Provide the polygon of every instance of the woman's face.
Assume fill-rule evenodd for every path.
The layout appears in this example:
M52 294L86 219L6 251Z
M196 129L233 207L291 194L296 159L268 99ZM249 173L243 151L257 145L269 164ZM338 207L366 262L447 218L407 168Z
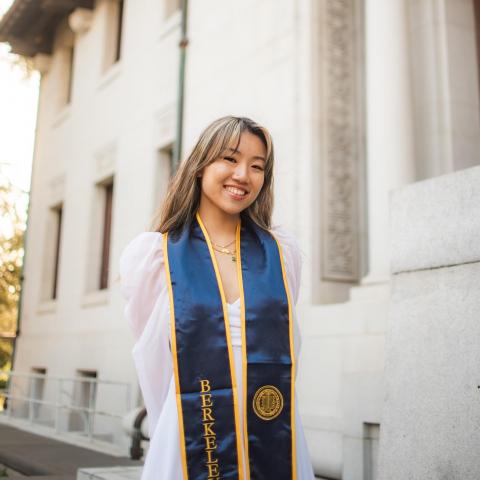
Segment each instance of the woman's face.
M238 214L253 203L257 197L264 183L264 173L266 158L266 148L259 137L246 131L241 134L239 145L235 152L232 146L218 158L203 169L201 173L201 195L200 204L202 209L209 208L219 209L225 213L233 215Z

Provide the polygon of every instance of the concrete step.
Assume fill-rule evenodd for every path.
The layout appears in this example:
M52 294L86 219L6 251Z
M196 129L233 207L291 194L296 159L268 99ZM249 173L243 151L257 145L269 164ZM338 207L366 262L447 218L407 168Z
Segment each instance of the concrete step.
M142 467L116 467L112 468L86 468L78 470L77 479L75 480L139 480L141 476ZM328 480L320 477L316 477L317 480Z
M142 472L142 467L136 467L116 466L118 467L98 468L82 468L78 470L76 480L139 480Z
M15 473L15 480L22 478L27 478L41 477L41 480L76 480L78 469L87 468L123 468L135 466L141 467L142 462L123 457L114 456L85 448L76 446L21 430L8 425L0 425L0 465L4 465Z

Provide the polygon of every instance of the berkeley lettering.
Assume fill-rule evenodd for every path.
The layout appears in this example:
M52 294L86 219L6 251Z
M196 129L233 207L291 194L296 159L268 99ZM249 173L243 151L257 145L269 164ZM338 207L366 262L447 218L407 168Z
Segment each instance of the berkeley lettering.
M207 379L202 379L200 382L200 394L202 415L203 433L204 431L203 437L205 440L205 451L207 460L205 464L207 469L207 479L220 479L220 470L218 458L214 458L214 452L217 448L216 434L214 430L215 420L213 413L213 405L212 394L207 392L211 391L210 381Z

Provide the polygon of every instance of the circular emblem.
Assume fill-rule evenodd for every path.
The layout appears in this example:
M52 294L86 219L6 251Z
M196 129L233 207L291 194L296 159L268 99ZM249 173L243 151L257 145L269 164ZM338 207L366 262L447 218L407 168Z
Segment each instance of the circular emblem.
M256 390L253 400L253 408L256 415L263 420L271 420L277 417L281 412L283 408L283 397L280 391L275 387L271 385L265 385Z

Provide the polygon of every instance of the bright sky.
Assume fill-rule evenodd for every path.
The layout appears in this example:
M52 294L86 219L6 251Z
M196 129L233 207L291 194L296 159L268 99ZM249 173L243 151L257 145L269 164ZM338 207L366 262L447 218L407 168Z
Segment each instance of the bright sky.
M39 84L39 75L36 71L30 79L25 79L23 71L20 67L12 65L11 60L13 55L9 53L9 44L0 43L0 171L8 175L13 183L24 190L30 190L30 177L33 152ZM14 0L0 0L0 16L2 16Z

